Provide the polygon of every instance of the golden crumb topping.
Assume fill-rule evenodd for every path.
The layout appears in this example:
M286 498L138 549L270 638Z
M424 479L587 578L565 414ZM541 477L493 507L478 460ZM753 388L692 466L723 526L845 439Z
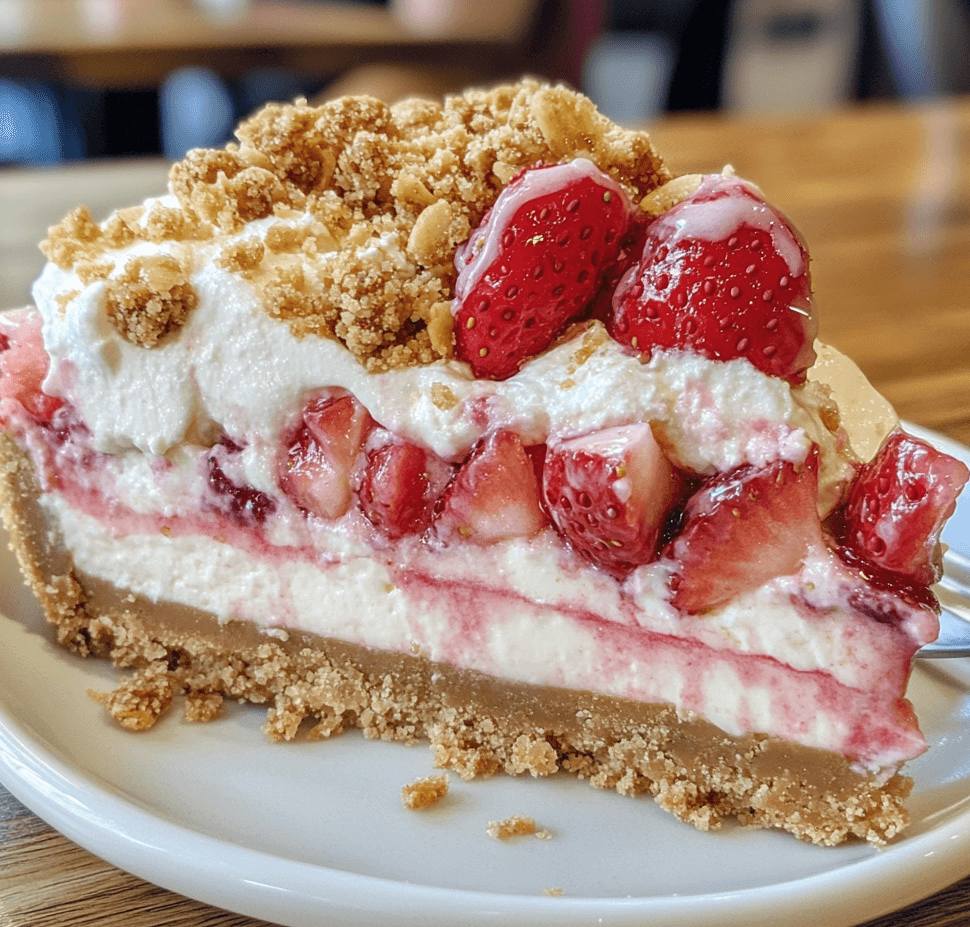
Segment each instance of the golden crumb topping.
M166 254L130 258L119 276L108 279L106 291L106 308L108 317L123 337L131 343L144 347L152 347L165 336L181 327L196 304L197 298L184 267L175 257Z
M342 98L320 106L271 104L237 127L237 141L219 150L193 150L170 170L169 197L142 208L118 211L100 227L81 206L51 230L42 247L49 260L68 270L81 263L98 269L110 253L138 241L195 243L196 248L216 247L208 260L255 283L267 314L289 325L295 336L317 335L338 339L371 371L427 363L452 353L451 304L455 279L454 253L492 206L501 190L522 168L587 156L624 186L636 203L670 178L645 133L623 130L598 113L591 101L567 88L525 82L448 97L442 104L413 99L390 106L369 97ZM114 319L128 339L148 347L182 322L193 300L187 279L150 294L152 276L126 267L123 275L138 292L110 283Z

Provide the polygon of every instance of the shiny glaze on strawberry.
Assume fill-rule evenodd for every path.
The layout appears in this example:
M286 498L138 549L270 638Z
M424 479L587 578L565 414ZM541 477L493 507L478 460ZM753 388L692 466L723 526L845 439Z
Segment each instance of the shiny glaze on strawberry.
M649 358L654 349L687 348L719 361L745 357L761 371L798 383L814 360L813 342L818 325L811 295L807 250L786 217L767 203L756 188L730 175L705 176L696 192L649 224L641 258L624 275L613 296L613 314L607 325L613 337Z

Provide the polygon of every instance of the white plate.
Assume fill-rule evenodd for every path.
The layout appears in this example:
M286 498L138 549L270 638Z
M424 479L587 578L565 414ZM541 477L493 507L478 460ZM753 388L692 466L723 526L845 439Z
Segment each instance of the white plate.
M601 792L566 776L462 782L454 776L448 799L426 812L404 811L399 788L432 770L428 749L365 741L355 733L326 742L271 745L261 736L262 711L236 706L223 721L191 726L172 713L147 735L132 735L114 727L85 690L110 688L117 673L103 662L78 660L55 646L8 553L0 562L0 779L15 796L65 835L113 864L167 888L234 911L290 925L521 925L644 925L664 927L815 925L846 927L925 897L970 872L970 672L963 661L923 662L915 670L910 691L932 749L907 767L917 784L909 804L915 822L903 837L881 851L859 845L817 849L783 834L728 827L714 834L701 834L661 811L650 801ZM551 839L520 838L503 843L485 835L488 821L526 813L551 832ZM966 493L948 531L949 544L970 554L970 496ZM950 451L970 460L970 451L937 438Z

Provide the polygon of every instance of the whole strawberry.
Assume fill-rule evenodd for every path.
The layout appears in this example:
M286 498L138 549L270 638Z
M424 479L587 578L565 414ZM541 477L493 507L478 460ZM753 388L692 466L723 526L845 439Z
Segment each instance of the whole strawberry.
M632 346L648 358L654 349L687 349L716 360L746 358L759 370L798 384L815 358L813 345L818 323L811 297L807 250L785 216L767 204L757 189L733 176L711 175L703 178L697 191L649 224L640 263L625 274L613 297L613 313L607 328L617 341Z
M481 225L456 253L457 278L453 305L456 357L468 361L476 378L502 380L516 373L524 360L545 350L571 320L586 310L614 265L636 211L621 186L587 160L578 159L565 165L539 166L522 172L504 189Z

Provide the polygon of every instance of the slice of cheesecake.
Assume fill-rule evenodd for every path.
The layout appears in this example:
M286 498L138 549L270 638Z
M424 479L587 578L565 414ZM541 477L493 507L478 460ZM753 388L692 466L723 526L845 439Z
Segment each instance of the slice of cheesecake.
M878 424L843 417L831 382L854 367L816 342L806 247L786 218L733 174L672 179L644 134L618 129L571 91L526 83L447 99L386 106L368 98L271 107L238 128L238 145L193 153L171 170L170 194L97 223L81 208L51 230L33 307L0 319L0 467L4 516L25 573L65 645L135 671L102 700L119 724L143 731L181 694L189 719L211 720L227 697L267 705L270 738L326 737L354 725L371 737L431 742L436 763L464 774L576 772L598 786L653 794L661 805L702 829L730 816L828 845L852 836L883 843L903 827L909 782L898 768L926 748L905 692L913 653L938 633L931 583L939 576L939 530L967 476L966 467L900 431L889 412ZM854 436L876 429L878 451Z

